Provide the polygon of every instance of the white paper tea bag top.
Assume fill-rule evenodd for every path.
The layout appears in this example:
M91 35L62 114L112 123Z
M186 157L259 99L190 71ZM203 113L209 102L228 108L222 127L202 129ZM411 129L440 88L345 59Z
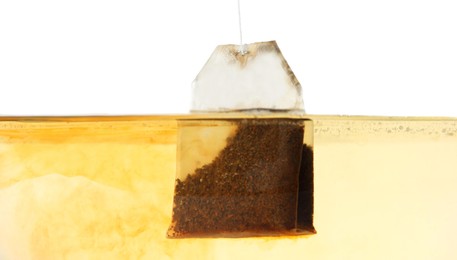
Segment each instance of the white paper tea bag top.
M281 53L279 48L275 41L249 44L242 46L244 51L240 51L240 45L218 45L215 50L196 78L193 83L192 103L191 112L218 112L244 110L272 110L303 111L303 101L301 91L301 86Z

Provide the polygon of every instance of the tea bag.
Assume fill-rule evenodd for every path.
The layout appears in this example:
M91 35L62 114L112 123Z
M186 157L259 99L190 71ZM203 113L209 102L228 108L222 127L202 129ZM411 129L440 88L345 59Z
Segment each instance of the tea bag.
M310 234L315 232L312 222L313 206L312 147L312 121L297 117L275 117L271 111L303 111L303 105L300 85L282 56L275 42L249 44L240 52L240 46L232 45L218 46L193 83L192 112L217 112L250 111L245 117L214 114L214 118L190 119L178 120L177 170L172 220L167 236L172 238L195 237L233 237Z
M238 45L224 45L218 46L193 82L193 90L192 111L213 112L258 109L291 111L295 110L303 111L303 101L301 91L301 86L283 56L275 41L261 42L242 46Z

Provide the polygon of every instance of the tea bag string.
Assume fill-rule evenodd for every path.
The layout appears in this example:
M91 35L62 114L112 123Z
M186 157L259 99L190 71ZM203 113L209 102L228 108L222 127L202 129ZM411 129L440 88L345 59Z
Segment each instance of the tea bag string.
M241 17L241 13L240 0L237 0L238 6L238 15L239 29L240 43L239 48L239 52L242 56L243 55L247 53L246 47L247 46L243 44L242 25Z

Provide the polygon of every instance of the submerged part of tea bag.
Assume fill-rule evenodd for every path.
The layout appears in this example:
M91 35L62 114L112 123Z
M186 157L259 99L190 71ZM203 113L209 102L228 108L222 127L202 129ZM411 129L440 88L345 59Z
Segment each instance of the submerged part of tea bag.
M193 82L192 104L191 111L196 112L202 111L211 112L218 112L242 110L296 110L303 111L303 101L301 91L301 86L283 56L275 41L248 44L242 46L244 51L241 51L240 45L222 45L218 46Z
M177 170L173 206L172 220L167 236L171 238L202 237L235 237L297 235L311 234L315 233L313 225L313 189L312 148L304 142L306 132L312 128L310 120L279 118L277 119L235 119L213 120L179 120L178 125ZM214 159L207 155L217 154Z

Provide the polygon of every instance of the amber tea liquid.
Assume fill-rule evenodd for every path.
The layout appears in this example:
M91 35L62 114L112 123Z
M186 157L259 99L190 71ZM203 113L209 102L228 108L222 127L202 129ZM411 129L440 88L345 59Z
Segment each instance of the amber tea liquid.
M275 259L281 258L294 259L452 259L456 256L454 247L457 235L457 118L406 118L306 116L314 120L314 225L318 234L304 237L291 237L224 239L167 239L166 234L171 218L176 169L177 119L221 118L221 114L208 115L120 117L0 118L0 259L190 259L241 259L252 258Z

